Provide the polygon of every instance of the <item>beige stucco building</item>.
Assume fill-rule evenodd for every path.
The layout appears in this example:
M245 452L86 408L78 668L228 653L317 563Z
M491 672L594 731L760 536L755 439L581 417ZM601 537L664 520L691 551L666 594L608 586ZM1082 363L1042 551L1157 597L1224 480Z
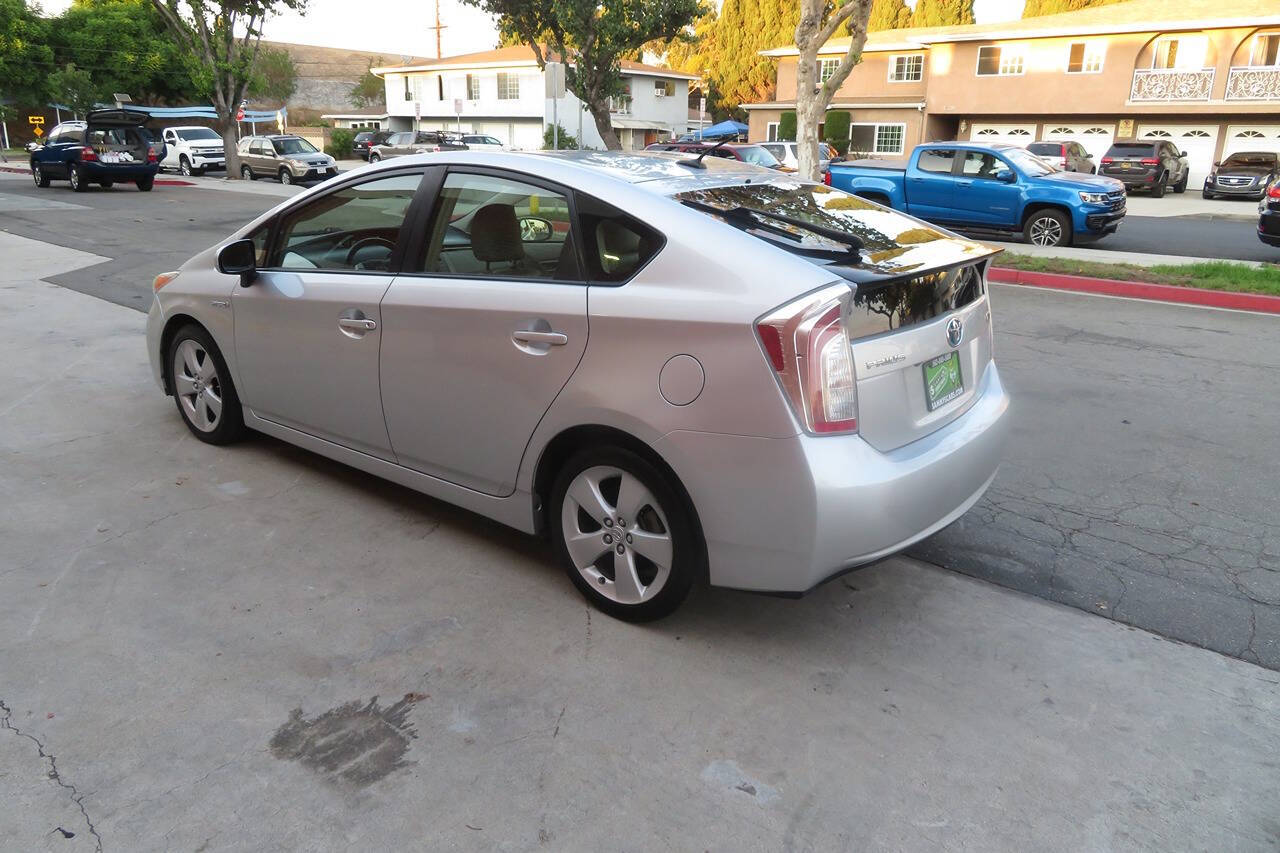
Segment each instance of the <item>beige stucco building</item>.
M852 115L850 151L892 157L923 141L965 139L1026 143L1041 139L1077 140L1098 159L1116 138L1170 138L1191 158L1193 186L1217 160L1234 150L1280 150L1280 0L1131 0L1123 3L1000 24L884 31L869 36L862 60L835 95L831 109L848 109ZM793 46L764 52L778 61L776 101L746 105L752 141L774 138L781 113L795 107L797 52ZM848 39L833 39L819 53L820 74L828 73L847 49Z

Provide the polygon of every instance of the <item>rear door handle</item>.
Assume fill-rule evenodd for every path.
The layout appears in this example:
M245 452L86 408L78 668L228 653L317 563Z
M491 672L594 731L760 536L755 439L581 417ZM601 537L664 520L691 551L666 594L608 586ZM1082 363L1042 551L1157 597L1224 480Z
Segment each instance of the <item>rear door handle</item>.
M568 344L568 337L562 333L547 331L517 330L512 333L513 340L520 343L535 344L542 344L552 346L562 346Z
M376 330L377 324L373 319L361 318L339 318L338 324L341 329L366 332Z

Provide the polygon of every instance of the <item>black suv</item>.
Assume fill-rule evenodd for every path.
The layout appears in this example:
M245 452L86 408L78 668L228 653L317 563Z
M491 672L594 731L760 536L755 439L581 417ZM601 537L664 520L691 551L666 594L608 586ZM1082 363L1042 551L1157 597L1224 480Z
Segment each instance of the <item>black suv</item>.
M1204 198L1209 199L1221 195L1231 197L1244 197L1258 200L1264 197L1268 187L1280 174L1280 155L1273 152L1236 152L1215 165L1205 181L1202 193Z
M364 131L357 133L353 140L352 147L352 154L356 157L367 161L369 157L369 151L372 146L382 144L394 133L388 130L379 130L377 131Z
M1100 174L1121 180L1128 190L1148 189L1154 197L1162 197L1170 186L1176 194L1186 191L1189 178L1189 163L1185 152L1179 151L1171 142L1161 140L1115 142L1101 160Z
M1276 178L1265 192L1259 206L1258 236L1262 242L1272 246L1280 247L1280 178Z

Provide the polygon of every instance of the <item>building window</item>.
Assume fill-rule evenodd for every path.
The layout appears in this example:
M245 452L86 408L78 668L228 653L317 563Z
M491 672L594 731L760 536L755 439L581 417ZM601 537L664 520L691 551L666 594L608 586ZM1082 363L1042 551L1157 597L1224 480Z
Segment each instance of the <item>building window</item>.
M773 142L778 140L779 122L768 122L766 125L766 141Z
M500 100L514 100L519 99L520 95L519 78L517 74L511 73L499 72L497 75L497 98Z
M993 45L979 47L978 55L977 76L1015 76L1024 74L1025 53L1023 48L1012 46L998 46Z
M1067 67L1067 73L1098 73L1102 71L1105 46L1102 42L1076 42L1070 44Z
M474 101L480 99L480 83L478 75L466 74L466 83L467 99Z
M1280 65L1280 33L1265 33L1256 35L1253 42L1249 65L1253 67L1274 67Z
M834 75L840 63L840 58L823 58L818 60L818 72L819 84L824 83Z
M905 123L857 123L850 125L850 140L849 151L856 153L887 154L902 154L904 150Z
M1202 70L1205 65L1208 45L1206 35L1190 35L1189 36L1163 37L1157 41L1151 68L1158 69Z
M673 97L675 94L675 82L671 80L656 80L654 86L654 92L656 97Z
M917 82L922 80L923 74L924 54L908 54L906 55L896 55L890 57L889 82Z

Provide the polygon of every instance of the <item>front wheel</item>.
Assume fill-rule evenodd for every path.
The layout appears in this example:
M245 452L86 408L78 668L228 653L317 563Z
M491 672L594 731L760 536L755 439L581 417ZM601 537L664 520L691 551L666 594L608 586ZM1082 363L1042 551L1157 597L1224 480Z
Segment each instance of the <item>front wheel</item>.
M291 171L287 168L281 168L279 172L279 182L283 185L292 185L294 181Z
M179 172L184 176L191 176L193 173L191 162L184 154L180 159Z
M1212 193L1207 190L1202 190L1202 198L1207 200L1216 199L1216 194Z
M1070 245L1072 233L1071 219L1063 212L1051 209L1042 209L1031 214L1024 226L1024 239L1030 244L1038 246L1065 246Z
M218 445L231 443L242 437L245 431L240 404L224 360L212 338L204 328L191 324L180 329L170 341L167 355L170 383L180 415L195 437L204 442Z
M39 164L33 162L31 166L33 182L39 188L47 188L50 184L50 178L44 173Z
M367 158L369 163L373 164L378 163L382 159L380 155L376 153L371 153Z
M72 164L69 173L69 180L72 190L78 192L84 192L88 190L89 186L82 173L81 166Z
M563 466L552 491L550 519L556 550L572 582L593 606L617 618L635 622L655 620L671 613L686 597L702 562L697 526L668 476L642 456L618 447L598 447L578 452Z
M1174 185L1173 189L1176 194L1183 194L1187 188L1189 181L1189 169L1177 184Z

